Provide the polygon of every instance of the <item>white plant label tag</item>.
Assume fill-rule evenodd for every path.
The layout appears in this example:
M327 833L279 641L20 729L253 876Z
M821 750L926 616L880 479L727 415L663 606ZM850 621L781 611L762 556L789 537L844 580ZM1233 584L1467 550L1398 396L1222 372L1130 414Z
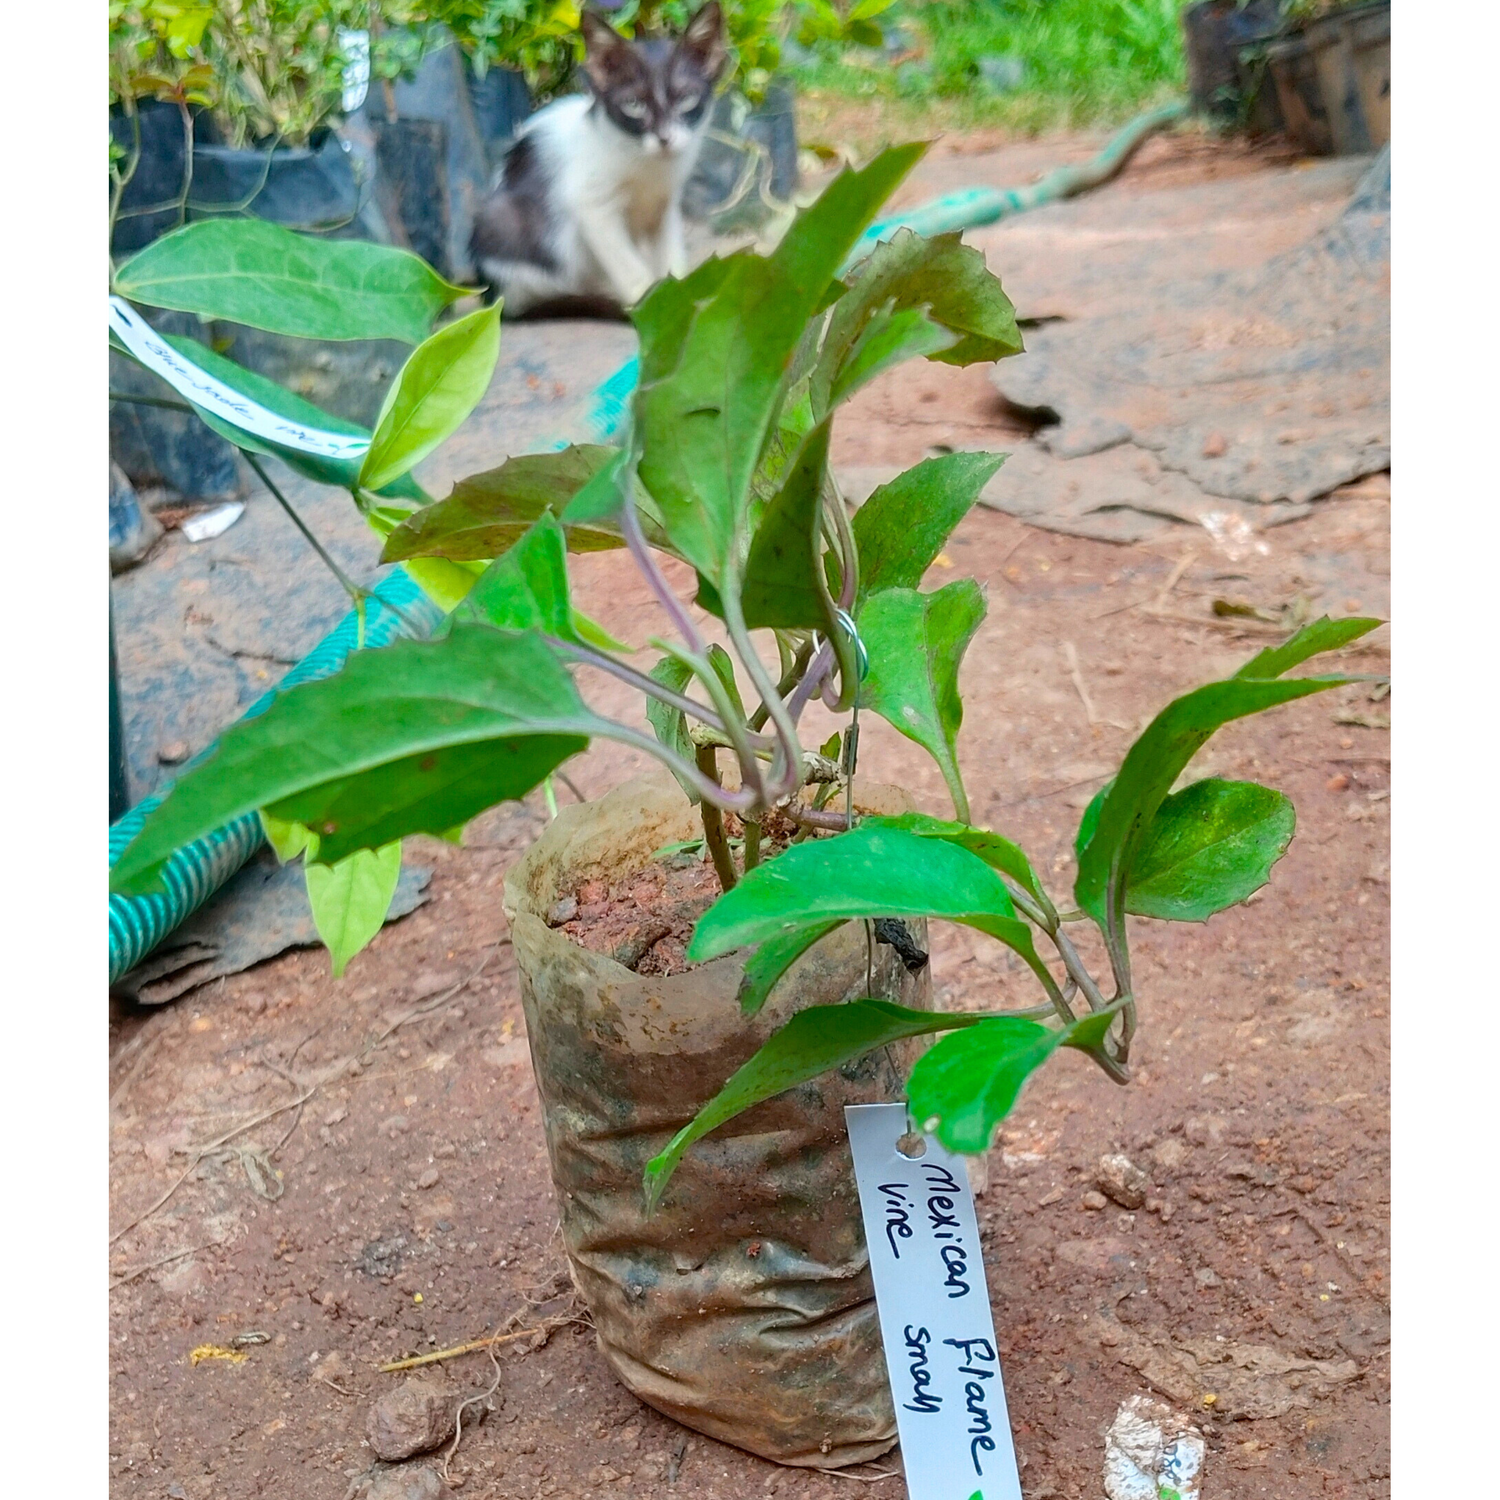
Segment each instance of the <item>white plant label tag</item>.
M109 300L109 326L138 360L194 404L252 434L283 446L329 458L354 460L361 459L371 444L368 436L338 434L312 428L279 415L229 387L174 350L125 300L113 295Z
M973 1200L964 1158L950 1153L928 1136L921 1157L903 1156L897 1145L909 1129L906 1103L845 1106L887 1367L894 1399L909 1500L1022 1500Z

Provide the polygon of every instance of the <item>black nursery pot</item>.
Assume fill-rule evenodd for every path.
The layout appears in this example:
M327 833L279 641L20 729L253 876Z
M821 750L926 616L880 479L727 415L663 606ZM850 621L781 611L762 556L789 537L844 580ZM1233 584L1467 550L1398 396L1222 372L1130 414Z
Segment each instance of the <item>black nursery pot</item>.
M241 211L294 229L327 232L353 226L361 208L360 193L349 156L331 130L316 133L307 146L238 148L208 143L195 143L193 155L194 171L188 208L190 221Z
M684 211L697 219L717 218L724 229L741 219L751 223L769 214L761 190L776 201L787 202L798 183L798 149L792 88L779 80L772 85L761 103L742 116L743 123L736 127L736 116L745 104L733 94L719 96L711 119L714 132L705 142L684 194ZM740 198L735 193L743 186L751 156L755 157L754 176ZM731 136L743 144L730 144L719 136Z

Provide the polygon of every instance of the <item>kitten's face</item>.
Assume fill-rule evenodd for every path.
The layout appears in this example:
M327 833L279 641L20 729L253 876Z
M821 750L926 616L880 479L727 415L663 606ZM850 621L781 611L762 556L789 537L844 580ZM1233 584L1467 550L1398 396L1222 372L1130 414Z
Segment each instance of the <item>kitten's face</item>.
M657 39L626 40L598 15L585 11L580 21L586 44L585 73L597 101L618 129L639 140L645 153L673 155L687 148L705 122L713 97L713 89L727 61L722 13L718 0L710 0L694 16L679 41Z

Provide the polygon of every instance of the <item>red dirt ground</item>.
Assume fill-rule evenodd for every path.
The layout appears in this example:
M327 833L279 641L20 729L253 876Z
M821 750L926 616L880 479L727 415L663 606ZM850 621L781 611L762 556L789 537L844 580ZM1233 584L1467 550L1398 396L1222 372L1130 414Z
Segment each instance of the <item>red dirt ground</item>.
M363 1435L369 1404L395 1380L378 1363L475 1339L501 1326L542 1329L501 1346L498 1412L462 1439L449 1482L473 1497L847 1497L852 1478L780 1469L677 1427L625 1393L596 1351L567 1282L500 893L503 875L546 817L535 798L473 824L465 848L414 840L410 856L435 867L430 903L390 928L334 983L322 952L295 952L155 1012L112 1015L112 1492L121 1500L341 1500L373 1463ZM1194 770L1265 779L1294 797L1299 834L1265 892L1202 927L1138 923L1134 939L1142 1013L1137 1082L1120 1090L1077 1056L1063 1059L1032 1084L993 1152L979 1212L1026 1498L1101 1496L1102 1432L1124 1400L1190 1340L1220 1341L1231 1360L1260 1345L1290 1359L1353 1362L1353 1377L1327 1390L1308 1372L1266 1378L1262 1417L1239 1416L1234 1397L1195 1405L1210 1442L1206 1492L1217 1500L1323 1495L1375 1500L1388 1496L1388 822L1390 701L1358 686L1304 701L1221 732ZM1212 601L1386 615L1389 600L1388 483L1376 478L1341 494L1234 558L1201 531L1129 548L1053 535L985 510L962 524L928 584L970 572L989 585L990 613L967 657L962 755L976 819L1017 838L1058 893L1069 889L1076 818L1138 729L1172 694L1230 669L1279 632L1254 620L1216 618ZM1007 423L979 376L926 366L904 405L877 390L843 421L843 451L910 463L936 441L1006 444ZM1022 1004L1026 977L966 929L939 932L932 961L941 1004ZM623 555L578 558L578 589L608 629L637 641L662 627ZM877 723L864 729L863 769L911 788L926 810L948 811L938 772L915 747ZM1152 1172L1151 1198L1137 1214L1086 1206L1100 1154L1121 1150ZM646 766L642 756L606 746L568 768L586 796ZM896 1455L859 1471L873 1500L904 1494ZM1341 657L1361 673L1389 670L1384 629ZM448 1362L460 1386L488 1385L491 1363L478 1352ZM252 1334L239 1363L190 1352ZM587 681L598 706L626 712L625 690ZM938 413L962 429L935 438ZM828 732L809 715L807 743Z

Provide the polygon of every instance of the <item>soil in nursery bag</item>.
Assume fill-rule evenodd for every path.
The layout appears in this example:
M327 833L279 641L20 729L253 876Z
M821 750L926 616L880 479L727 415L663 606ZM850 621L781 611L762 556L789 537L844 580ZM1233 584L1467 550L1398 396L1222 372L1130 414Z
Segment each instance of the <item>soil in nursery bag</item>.
M844 1104L898 1099L917 1048L896 1046L787 1092L726 1123L688 1151L653 1215L646 1214L641 1176L647 1164L790 1015L808 1006L872 995L919 1007L931 1004L927 969L909 975L891 947L867 948L862 925L848 924L821 940L788 971L759 1015L747 1020L736 1003L744 954L731 954L680 973L649 972L679 967L683 941L715 893L699 866L673 869L652 858L663 846L693 838L698 816L674 782L664 777L631 781L597 802L565 809L509 876L506 897L561 1224L575 1282L589 1307L601 1349L627 1387L656 1409L705 1434L784 1464L827 1468L859 1463L886 1452L896 1435L843 1116ZM865 810L896 811L909 804L902 793L871 786L855 799ZM639 963L634 972L609 952Z

